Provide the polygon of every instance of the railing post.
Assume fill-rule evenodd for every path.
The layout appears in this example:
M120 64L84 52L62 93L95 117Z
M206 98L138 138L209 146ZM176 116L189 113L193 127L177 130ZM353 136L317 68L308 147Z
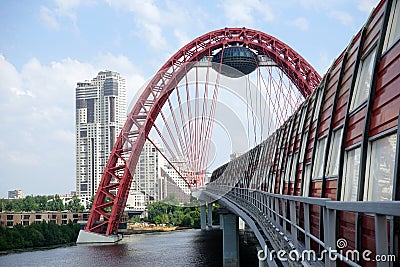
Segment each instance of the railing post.
M286 199L282 199L282 214L283 218L287 219L288 218L287 213L287 204L286 206L287 201ZM282 221L283 225L283 232L286 233L287 233L287 227L286 229L287 223L287 221L285 220Z
M266 215L266 206L265 206L267 199L265 194L264 193L260 193L262 197L262 200L261 205L263 214Z
M376 255L389 255L388 252L388 240L387 223L387 219L385 215L376 214L375 217L375 229L376 251ZM389 267L389 261L383 262L385 261L378 261L376 262L378 267Z
M291 222L297 225L297 221L295 201L291 200L289 201L290 213L290 218ZM291 225L291 234L293 238L293 244L295 245L296 249L298 248L298 244L297 229L294 225Z
M323 215L324 233L324 241L325 247L328 251L332 250L336 248L335 240L336 232L336 224L335 211L327 208L323 206ZM335 267L336 265L336 261L332 260L328 253L327 255L326 253L325 262L325 266L328 267Z
M306 234L310 234L310 214L310 210L309 205L308 203L304 203L304 221L305 239L305 248L308 250L312 249L311 248L311 244L310 237Z
M278 225L280 225L280 219L278 215L279 213L279 199L275 197L274 199L275 205L275 220Z

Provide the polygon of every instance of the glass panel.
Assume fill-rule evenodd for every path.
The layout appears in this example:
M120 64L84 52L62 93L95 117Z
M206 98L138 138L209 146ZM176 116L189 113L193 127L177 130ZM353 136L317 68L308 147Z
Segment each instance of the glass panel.
M290 178L290 182L294 182L295 180L295 176L297 169L296 170L297 164L298 154L297 151L294 155L293 162L291 167Z
M317 102L315 108L315 110L313 116L313 121L317 119L318 117L321 106L323 93L322 90L319 90L317 98Z
M289 155L287 161L285 172L285 182L288 182L290 178L291 172L290 173L291 167L292 155Z
M313 169L314 169L313 175L313 179L323 178L323 165L325 150L326 145L326 141L327 137L320 139L317 144L316 152L315 156Z
M299 128L299 132L300 134L303 130L305 120L306 114L306 107L302 109L301 119L300 121Z
M396 144L396 134L395 134L385 137L371 143L368 157L369 161L369 167L367 173L367 177L365 184L365 192L367 192L365 199L366 200L378 201L383 200L392 200L393 182L395 166Z
M306 145L308 136L308 131L303 135L301 148L300 153L300 157L299 161L301 164L304 160L305 153L306 149Z
M358 189L359 172L360 162L360 154L361 148L357 148L346 152L345 170L343 178L342 195L342 201L357 201Z
M383 51L385 51L389 48L399 39L400 35L400 23L399 19L400 9L400 2L399 0L395 0L392 4L391 13L388 24L384 46Z
M328 161L328 166L326 174L328 176L338 176L340 149L341 145L343 128L340 129L333 132L332 138L330 146L330 149Z
M359 69L355 90L353 93L351 104L351 110L353 110L359 106L363 102L367 99L369 94L372 80L372 75L375 59L376 48L373 49L361 63Z
M311 168L311 164L309 164L305 166L304 182L303 185L303 195L304 197L308 197L309 195L309 186L310 180Z
M275 187L276 173L274 173L273 172L272 177L271 181L272 179L270 186L270 191L271 193L275 193Z

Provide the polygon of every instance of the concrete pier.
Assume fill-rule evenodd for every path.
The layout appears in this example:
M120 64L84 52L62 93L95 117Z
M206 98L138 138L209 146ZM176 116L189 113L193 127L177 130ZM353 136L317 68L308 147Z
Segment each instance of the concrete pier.
M239 267L239 239L238 222L238 218L235 214L227 213L226 214L222 214L223 218L223 223L222 221L223 229L223 267Z
M200 208L200 218L201 226L201 230L206 230L206 207L205 205L201 205Z
M122 235L118 234L119 235L105 235L97 233L95 233L83 230L80 230L77 241L75 242L78 244L100 243L115 243L121 240L122 239Z
M212 228L212 203L208 203L207 207L208 205L207 220L207 226L210 228Z

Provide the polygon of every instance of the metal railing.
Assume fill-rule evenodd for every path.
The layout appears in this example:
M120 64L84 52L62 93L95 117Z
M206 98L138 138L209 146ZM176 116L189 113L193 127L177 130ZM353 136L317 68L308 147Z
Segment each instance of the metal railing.
M272 225L280 233L281 239L288 239L290 244L300 255L305 250L312 251L312 240L318 244L328 254L319 261L320 263L324 262L325 266L336 266L338 260L342 261L351 266L359 267L359 261L337 251L336 246L338 212L351 212L357 214L366 214L374 217L375 223L375 237L376 255L389 255L389 244L387 226L387 220L400 215L400 201L387 201L349 202L333 201L328 198L321 198L284 195L270 193L263 191L244 188L231 188L227 186L217 185L207 186L205 193L209 192L219 197L227 199L242 209L246 209L259 224L266 228ZM320 237L312 234L310 221L311 209L312 206L317 206L322 214L322 219L319 223L323 223L323 233L319 233ZM380 261L376 261L377 266L393 266L394 263ZM298 238L299 233L304 235L304 241ZM300 224L300 211L302 216L302 224ZM277 243L275 247L282 247ZM268 240L271 242L276 242L276 240Z

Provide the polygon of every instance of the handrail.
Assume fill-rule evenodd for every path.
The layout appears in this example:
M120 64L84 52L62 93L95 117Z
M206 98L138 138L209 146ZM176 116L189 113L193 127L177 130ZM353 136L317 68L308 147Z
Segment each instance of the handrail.
M318 198L276 194L259 190L212 184L206 187L205 191L211 192L215 195L230 199L238 205L246 206L254 212L253 216L261 220L266 220L271 223L289 239L298 251L304 250L298 246L300 241L297 236L297 231L300 231L305 236L305 249L311 250L311 240L313 240L327 250L333 250L332 253L340 260L345 262L351 266L361 266L354 260L346 257L335 250L336 246L336 230L337 212L344 211L371 215L375 217L375 230L376 254L384 255L388 255L388 246L387 217L400 216L400 201L378 201L352 202L334 201L328 198ZM311 233L310 218L310 205L315 205L321 207L323 216L324 231L322 240ZM299 226L297 222L298 216L296 209L296 203L303 203L304 219L304 227ZM336 262L328 257L325 260L325 266L336 266ZM388 266L387 262L377 262L378 266ZM285 226L289 224L290 232Z

